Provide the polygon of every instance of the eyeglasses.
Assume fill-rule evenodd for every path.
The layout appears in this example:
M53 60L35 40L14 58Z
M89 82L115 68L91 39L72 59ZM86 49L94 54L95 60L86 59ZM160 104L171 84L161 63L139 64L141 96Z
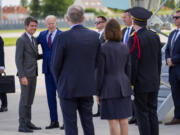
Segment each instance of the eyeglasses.
M96 21L95 24L97 24L97 25L101 23L104 23L106 21Z
M173 19L179 19L180 17L180 16L173 16Z

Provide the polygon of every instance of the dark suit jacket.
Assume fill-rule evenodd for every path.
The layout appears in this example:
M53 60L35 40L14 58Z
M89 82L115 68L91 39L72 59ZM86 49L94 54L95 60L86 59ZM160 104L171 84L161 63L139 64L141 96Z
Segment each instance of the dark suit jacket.
M48 45L47 38L48 30L42 31L37 38L37 42L41 44L42 49L43 53L43 58L42 71L43 73L47 73L48 71L48 66L51 62L50 63L52 52L52 48L54 45L54 43L56 39L58 34L62 32L60 31L58 28L52 44L50 49Z
M100 42L101 44L105 42L104 36L104 32L103 32L100 37L99 40L100 38Z
M37 75L37 66L38 52L37 43L35 39L35 46L31 44L33 43L31 41L25 32L16 42L16 49L15 60L17 68L18 73L17 73L20 78L25 76L26 77L36 77Z
M130 96L132 93L130 80L131 72L131 65L129 52L129 48L125 45L122 43L117 42L113 41L108 41L110 42L104 43L101 47L101 52L98 61L97 83L97 88L99 91L98 95L100 95L100 97L104 99L113 98L123 97Z
M134 50L131 54L132 70L132 77L131 81L134 86L135 90L135 92L154 92L159 90L160 81L161 65L161 45L159 37L157 34L145 28L141 28L137 33L137 36L139 40L140 46L140 59L138 59L138 49L137 42ZM133 36L129 38L129 42L128 43L131 51L133 45L134 37L135 36Z
M124 37L127 27L125 27L122 31L122 40L121 41L123 42ZM129 38L131 34L135 31L133 27L132 28L129 36Z
M4 43L2 38L0 36L0 66L4 66L5 65L4 62Z
M90 30L86 28L81 25L77 25L75 26L69 30L58 35L58 39L53 49L54 49L52 57L52 71L57 82L57 88L60 96L64 98L83 97L91 96L95 94L96 93L95 88L95 70L97 57L98 53L98 49L100 45L98 34L97 32Z
M171 42L175 31L172 31L169 36L167 44L167 47L165 53L165 58L168 59L166 58L171 58L173 64L175 64L175 66L180 65L180 35L178 36L174 44L174 47L172 51L172 56L170 56L171 48ZM180 73L180 70L179 71Z

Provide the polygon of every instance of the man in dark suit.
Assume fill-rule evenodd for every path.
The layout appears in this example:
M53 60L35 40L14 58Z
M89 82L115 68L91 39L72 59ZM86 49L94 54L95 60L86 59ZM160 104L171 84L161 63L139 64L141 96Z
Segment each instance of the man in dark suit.
M97 16L96 19L95 23L96 25L96 29L98 30L100 42L101 44L105 42L104 35L104 30L107 20L104 16ZM93 114L93 117L99 117L100 115L100 104L98 104L97 113Z
M48 104L50 112L50 117L51 121L50 125L45 128L47 129L58 128L59 126L57 110L56 92L56 83L54 79L50 67L51 69L51 62L52 48L54 44L54 42L58 34L62 32L57 28L57 26L56 17L53 15L48 15L45 20L48 30L42 31L39 35L37 39L38 43L40 43L42 48L43 54L43 60L42 71L45 75L45 80L47 96ZM62 129L64 128L62 127L61 127Z
M152 14L152 13L145 9L141 7L135 7L130 10L133 20L133 26L135 30L134 34L129 39L128 44L130 48L131 59L132 67L132 75L131 82L134 87L135 99L134 101L136 106L136 112L137 122L140 134L141 135L159 135L159 129L157 113L157 99L160 82L161 64L161 45L159 36L155 33L151 31L146 29L147 21L147 20Z
M33 130L37 130L41 129L40 127L36 127L32 122L31 124L31 108L34 98L36 86L37 74L37 68L38 51L36 39L32 35L36 32L37 26L37 20L31 17L27 17L24 22L26 32L19 38L18 39L16 43L16 47L15 60L18 73L17 72L19 79L21 88L21 92L19 106L19 127L18 131L21 132L33 132Z
M125 10L122 14L122 21L123 21L125 26L126 26L122 31L122 37L123 35L122 40L125 45L126 43L127 45L128 40L130 36L134 31L134 29L132 25L132 19L130 13L129 14L130 9Z
M98 30L100 42L103 43L105 42L103 34L104 32L104 30L107 20L104 16L97 16L96 19L95 23L96 27L97 31Z
M5 64L4 63L4 43L2 38L0 36L0 77L1 75L4 71ZM1 105L0 112L4 112L8 110L7 107L7 97L6 93L1 93L0 91L0 99L2 103Z
M134 31L134 29L132 25L132 19L130 13L129 14L130 9L125 10L122 14L122 21L123 21L125 26L126 26L122 31L122 40L124 44L127 44L128 41L130 36ZM132 108L132 116L130 120L127 122L130 124L136 123L135 108L134 102L133 101Z
M174 24L177 26L176 30L172 31L169 36L167 46L165 53L165 55L166 61L169 67L169 80L171 87L172 96L174 104L175 109L174 112L174 118L169 122L165 123L165 125L171 125L180 124L180 45L179 47L180 41L180 10L177 10L174 16L173 17Z
M67 15L66 19L71 27L71 29L62 33L58 35L58 39L53 49L52 60L52 71L57 83L58 94L60 99L60 103L62 111L64 123L65 131L65 135L78 135L77 120L77 110L79 114L84 133L84 135L94 135L94 127L92 117L93 95L97 94L96 93L95 86L95 73L96 63L98 52L100 45L99 36L97 32L85 28L82 24L85 20L84 15L84 11L82 7L75 5L68 8Z

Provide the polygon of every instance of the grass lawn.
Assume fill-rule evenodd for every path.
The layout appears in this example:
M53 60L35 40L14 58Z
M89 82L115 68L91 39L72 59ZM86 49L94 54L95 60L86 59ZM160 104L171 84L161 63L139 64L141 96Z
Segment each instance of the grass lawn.
M16 41L18 37L12 37L8 38L3 38L4 42L4 46L14 46L16 43Z
M4 46L14 46L16 43L16 39L17 41L18 37L6 37L2 39L4 40ZM1 35L2 34L11 33L21 33L26 31L23 29L19 29L17 30L0 30ZM61 31L65 31L69 29L70 28L60 28ZM43 29L37 29L37 32L42 32L40 31L47 30L45 28ZM88 29L96 30L95 27L91 27Z

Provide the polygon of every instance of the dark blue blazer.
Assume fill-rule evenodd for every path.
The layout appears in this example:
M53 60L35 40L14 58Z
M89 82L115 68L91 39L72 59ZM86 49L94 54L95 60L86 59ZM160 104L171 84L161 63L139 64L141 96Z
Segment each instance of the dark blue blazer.
M4 43L2 38L0 36L0 66L4 66Z
M66 98L81 97L85 97L95 95L96 91L95 90L95 71L98 52L100 46L99 35L97 32L88 29L81 25L77 25L75 26L69 30L58 35L58 39L53 49L54 49L52 57L52 71L57 83L57 87L58 91L60 97Z
M128 46L123 44L123 43L112 41L107 41L109 42L105 43L101 46L99 58L98 57L97 83L98 95L99 95L101 99L108 99L124 97L130 96L132 93L131 85L130 81L131 75L131 64L129 50Z
M172 56L170 56L171 48L171 41L173 37L175 30L171 32L169 36L167 46L165 52L165 58L168 59L166 58L171 58L173 64L175 64L175 66L180 65L180 35L178 36L174 44L174 46L172 52Z
M42 49L43 53L43 60L42 71L43 73L47 73L48 71L48 65L51 64L50 59L51 61L52 49L53 47L58 34L62 32L58 29L57 28L57 32L54 38L53 42L51 46L51 47L50 49L48 45L47 38L48 30L42 31L37 38L38 44L41 44Z

